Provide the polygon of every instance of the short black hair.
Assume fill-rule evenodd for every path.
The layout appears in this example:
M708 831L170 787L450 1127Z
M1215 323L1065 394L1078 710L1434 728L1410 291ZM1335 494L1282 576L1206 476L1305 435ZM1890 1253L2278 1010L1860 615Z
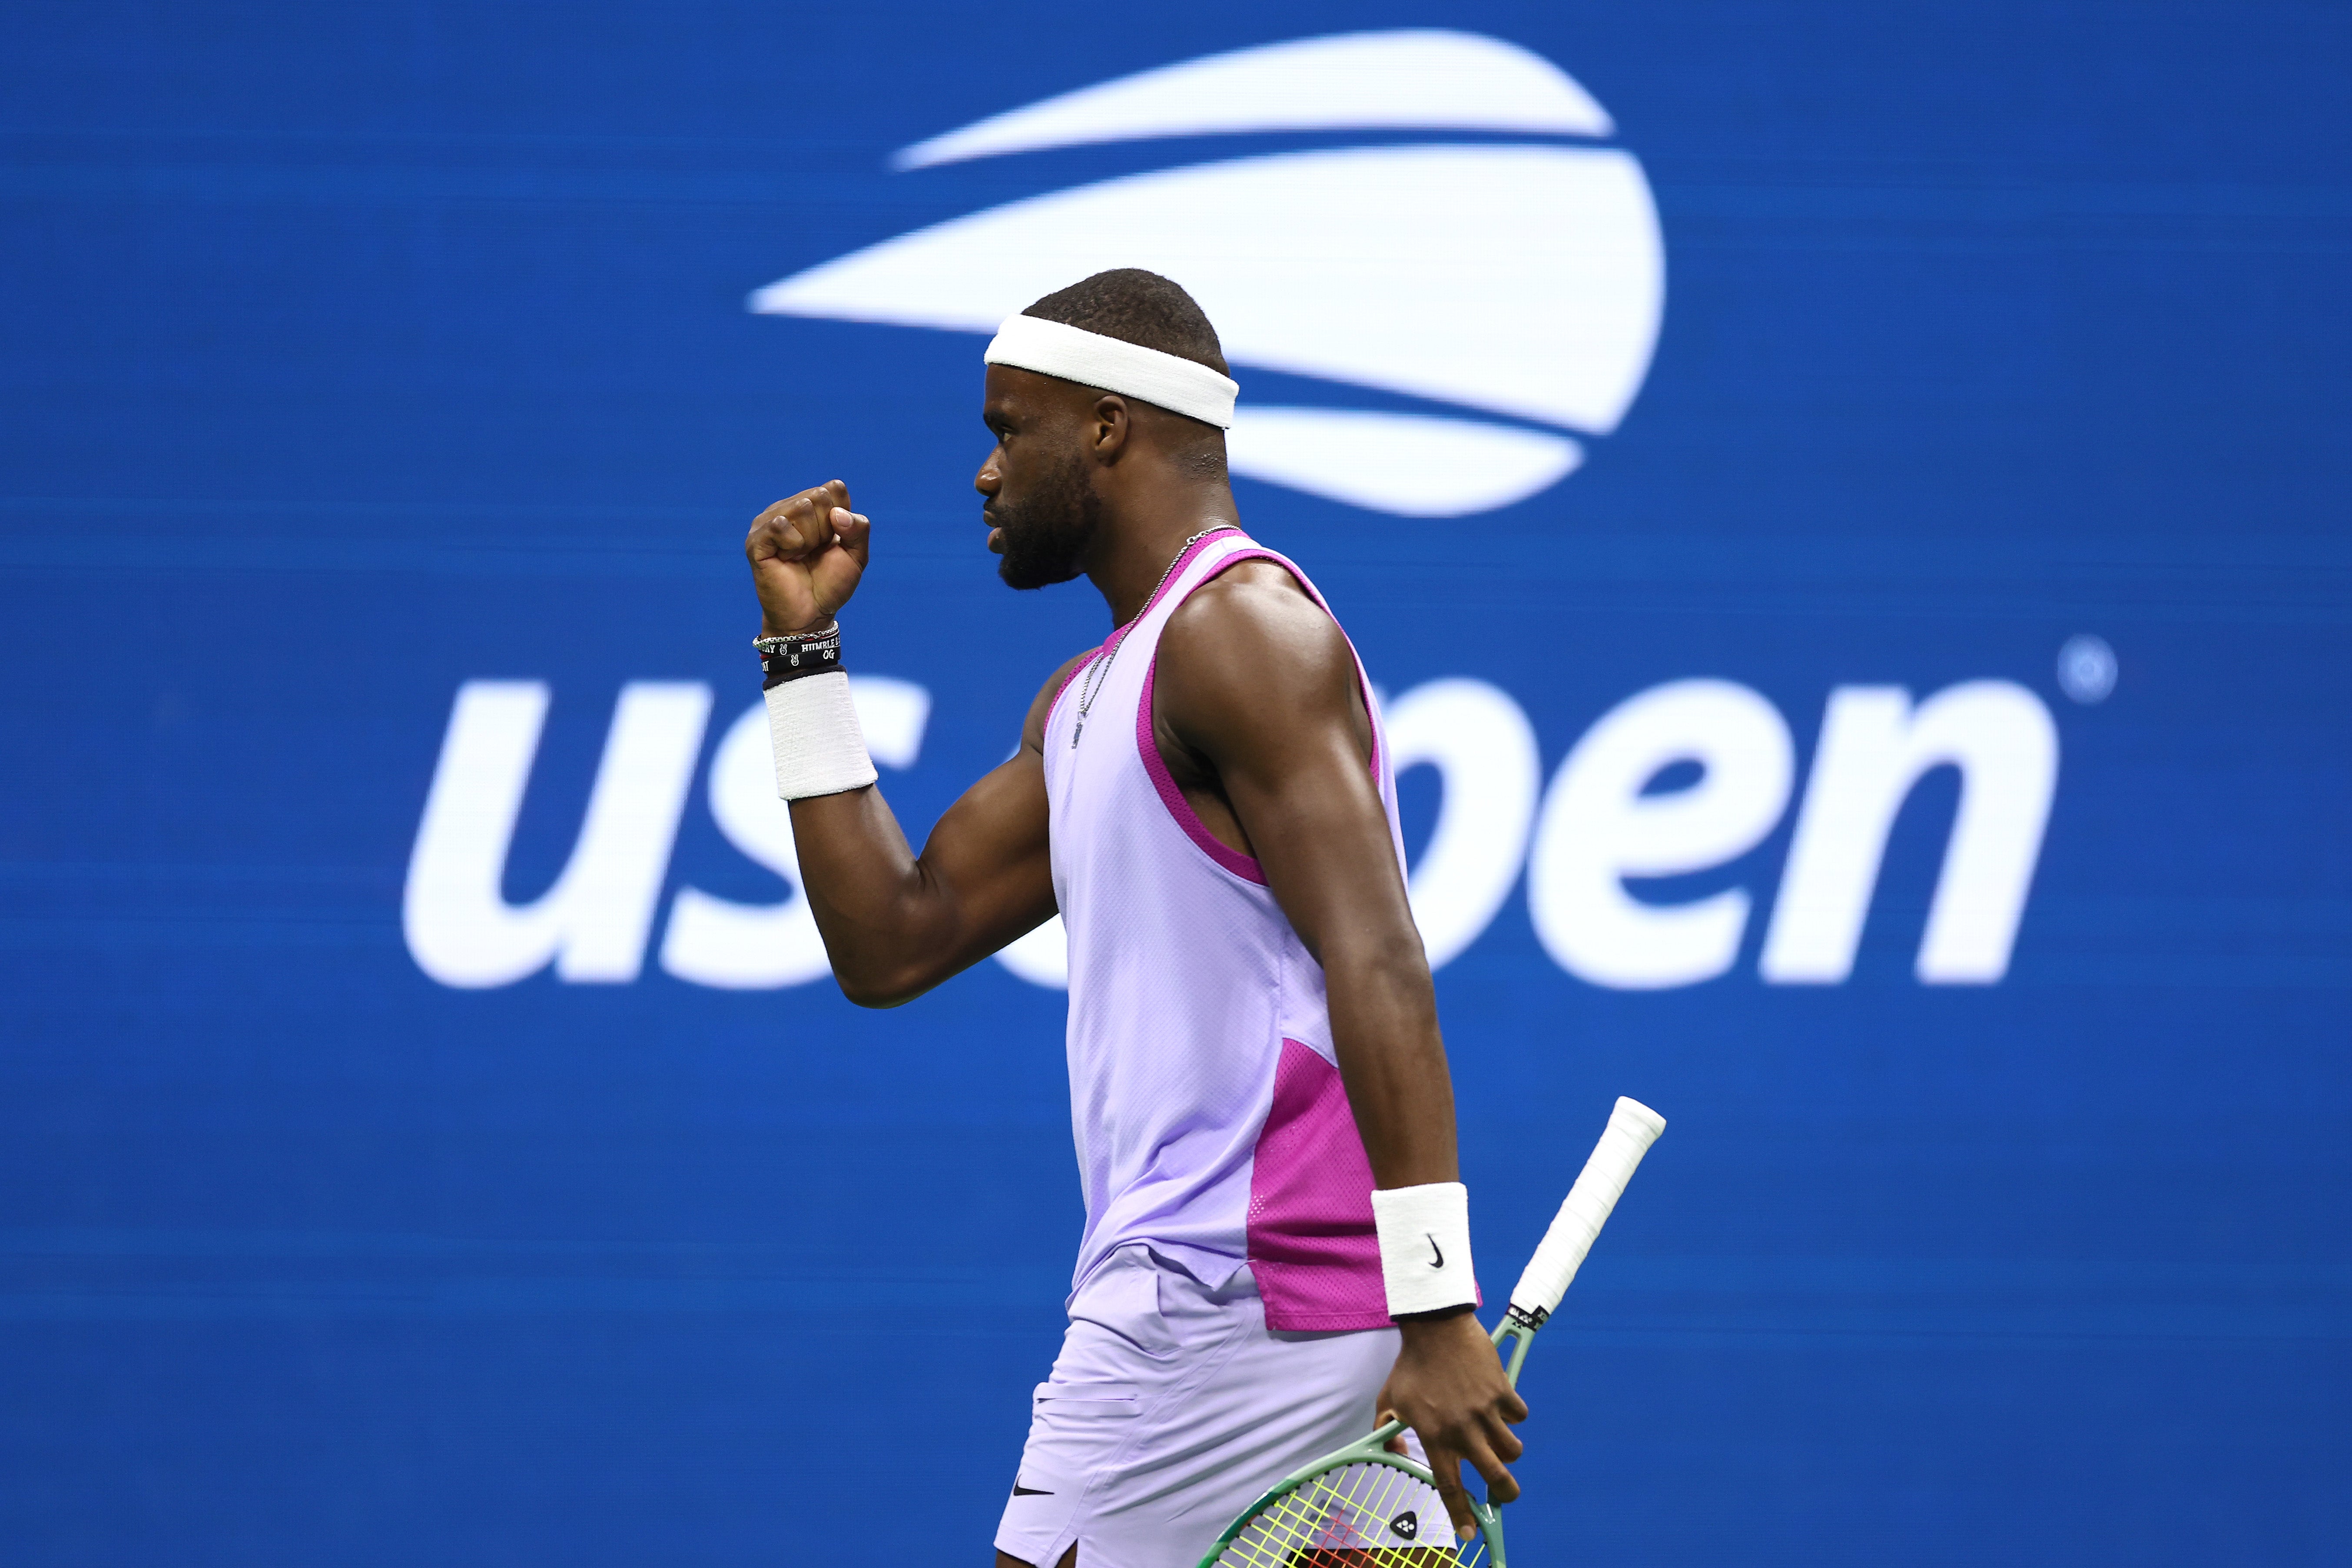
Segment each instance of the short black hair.
M1162 276L1137 268L1105 270L1042 298L1024 310L1023 314L1075 327L1201 363L1223 374L1230 374L1215 330L1199 305L1182 287Z

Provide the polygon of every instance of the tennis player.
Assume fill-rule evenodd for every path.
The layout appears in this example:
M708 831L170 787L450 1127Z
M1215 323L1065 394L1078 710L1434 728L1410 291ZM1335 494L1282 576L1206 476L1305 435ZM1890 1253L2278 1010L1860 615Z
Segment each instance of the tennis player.
M1068 1071L1086 1216L1062 1352L1035 1394L1029 1437L995 1539L998 1568L1189 1568L1266 1485L1395 1413L1423 1447L1442 1494L1375 1523L1400 1547L1472 1524L1459 1469L1466 1461L1506 1502L1525 1411L1472 1312L1476 1295L1449 1077L1426 961L1408 908L1391 762L1355 651L1303 571L1241 530L1224 459L1236 391L1211 322L1184 289L1156 274L1129 268L1092 276L1007 320L987 351L983 419L995 442L974 480L1003 581L1023 590L1087 577L1108 604L1112 631L1043 683L1014 756L970 787L916 855L877 787L842 668L840 612L869 560L870 525L836 480L763 510L748 535L780 794L790 802L803 880L840 985L855 1003L889 1007L917 996L1060 913L1069 936Z

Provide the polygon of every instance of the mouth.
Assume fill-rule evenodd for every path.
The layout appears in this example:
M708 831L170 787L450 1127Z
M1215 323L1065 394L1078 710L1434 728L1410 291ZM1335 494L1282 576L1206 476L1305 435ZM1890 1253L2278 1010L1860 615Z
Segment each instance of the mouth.
M1003 529L991 508L982 506L982 521L989 530L986 539L987 548L992 552L1000 554L1003 552Z

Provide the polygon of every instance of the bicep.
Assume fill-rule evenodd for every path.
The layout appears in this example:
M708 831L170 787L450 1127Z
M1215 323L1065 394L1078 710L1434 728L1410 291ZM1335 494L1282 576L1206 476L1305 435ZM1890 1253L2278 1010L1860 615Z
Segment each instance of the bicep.
M919 858L928 876L953 892L961 927L958 946L979 944L965 962L972 962L1042 923L1055 912L1050 865L1049 819L1041 759L1025 746L971 786L938 822Z
M1328 965L1334 946L1384 945L1415 934L1385 804L1343 718L1271 743L1234 745L1219 767L1228 799L1256 852L1270 890L1311 952Z
M1012 757L969 787L936 825L918 859L919 872L952 912L933 955L934 984L999 950L1051 919L1057 910L1051 878L1050 816L1041 748L1043 727L1053 700L1080 659L1072 659L1043 685L1024 720L1022 742Z

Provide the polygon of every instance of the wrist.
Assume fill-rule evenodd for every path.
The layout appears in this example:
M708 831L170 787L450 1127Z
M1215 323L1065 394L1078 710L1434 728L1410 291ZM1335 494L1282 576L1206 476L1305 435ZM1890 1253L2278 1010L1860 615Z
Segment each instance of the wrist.
M1460 1319L1472 1318L1475 1309L1475 1303L1465 1302L1457 1305L1425 1312L1410 1313L1392 1320L1409 1340L1430 1337Z
M782 625L773 617L763 614L761 629L759 636L762 637L795 637L819 635L837 629L836 618L830 615L821 615L801 625L795 626Z
M793 634L761 636L754 640L763 672L763 686L771 689L781 684L842 669L842 637L837 625L828 625L825 628Z

